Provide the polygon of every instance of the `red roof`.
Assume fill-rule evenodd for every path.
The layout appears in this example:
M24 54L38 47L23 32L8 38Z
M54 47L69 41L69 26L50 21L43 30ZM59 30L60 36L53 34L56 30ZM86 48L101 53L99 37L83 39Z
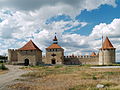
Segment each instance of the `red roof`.
M110 41L108 37L106 37L106 38L101 49L115 49Z
M54 42L52 45L45 49L54 49L55 48L56 49L61 48L58 44L54 44Z
M19 50L40 50L41 51L33 42L31 39L29 42L25 44L22 48L18 49Z
M94 52L92 52L91 56L96 56L96 53Z

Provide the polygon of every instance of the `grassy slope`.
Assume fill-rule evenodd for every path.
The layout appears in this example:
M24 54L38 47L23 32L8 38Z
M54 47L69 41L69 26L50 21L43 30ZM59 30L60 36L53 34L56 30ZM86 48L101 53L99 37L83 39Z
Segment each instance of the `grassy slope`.
M10 88L19 89L19 88L25 90L57 90L55 89L62 90L99 90L96 87L97 84L104 84L105 86L106 87L101 90L107 90L111 89L115 90L120 89L120 69L92 69L88 67L90 66L53 66L47 67L49 66L45 66L43 67L32 67L22 68L25 69L32 70L34 71L23 75L21 76L23 77L27 77L24 79L20 79L18 80L22 82L20 82L10 86Z

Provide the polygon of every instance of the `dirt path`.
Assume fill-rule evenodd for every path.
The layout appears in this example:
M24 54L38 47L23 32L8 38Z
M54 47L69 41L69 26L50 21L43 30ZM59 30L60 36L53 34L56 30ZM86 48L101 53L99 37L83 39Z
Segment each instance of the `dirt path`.
M14 80L20 77L20 75L24 74L25 73L29 72L30 71L26 71L19 68L23 66L21 66L7 65L6 64L7 69L8 67L9 69L8 73L0 75L0 90L3 90L4 87Z

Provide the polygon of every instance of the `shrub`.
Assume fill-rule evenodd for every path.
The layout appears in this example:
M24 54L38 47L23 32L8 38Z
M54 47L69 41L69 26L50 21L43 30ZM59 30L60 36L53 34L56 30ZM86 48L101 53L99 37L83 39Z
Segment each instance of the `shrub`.
M93 80L97 80L97 77L95 76L92 77Z
M6 65L2 64L0 66L1 71L2 70L8 70L8 68L4 66Z

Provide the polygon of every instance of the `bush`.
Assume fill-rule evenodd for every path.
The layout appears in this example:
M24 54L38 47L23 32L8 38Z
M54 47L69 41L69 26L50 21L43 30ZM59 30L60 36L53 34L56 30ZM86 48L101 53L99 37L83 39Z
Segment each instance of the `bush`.
M4 66L6 65L2 64L0 66L1 71L2 70L8 70L8 68Z
M97 80L97 77L95 76L92 77L93 80Z

